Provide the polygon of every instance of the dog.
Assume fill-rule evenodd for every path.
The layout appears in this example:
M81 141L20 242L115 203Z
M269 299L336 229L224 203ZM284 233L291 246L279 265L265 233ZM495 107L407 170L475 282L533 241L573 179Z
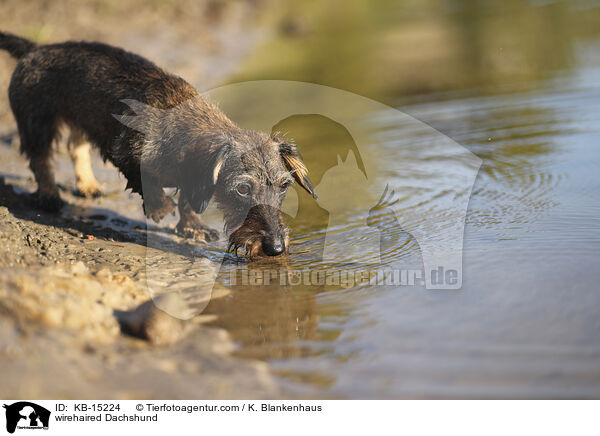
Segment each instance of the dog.
M157 222L174 210L175 204L162 188L173 187L179 190L178 206L180 218L175 230L180 236L209 242L218 238L218 233L205 225L199 217L213 197L224 216L229 243L228 251L242 249L248 257L281 255L289 251L289 230L283 221L280 210L285 193L292 183L297 183L311 195L318 198L308 177L308 171L294 143L269 134L240 128L215 106L201 97L198 91L184 80L161 69L145 58L116 47L96 42L70 42L42 45L8 33L0 32L0 46L18 60L9 85L9 101L19 130L21 151L28 159L38 186L36 195L40 208L52 212L59 211L64 204L55 182L51 162L53 141L57 139L60 125L66 124L71 132L68 143L76 174L77 190L84 196L101 195L100 186L93 175L89 157L89 143L97 147L103 158L114 164L127 179L127 188L141 195L145 215Z

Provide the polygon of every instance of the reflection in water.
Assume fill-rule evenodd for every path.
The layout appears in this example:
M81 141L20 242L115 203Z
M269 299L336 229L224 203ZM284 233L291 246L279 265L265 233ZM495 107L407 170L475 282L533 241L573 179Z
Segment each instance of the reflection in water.
M572 68L575 63L573 43L576 39L597 36L600 11L593 1L582 0L568 1L538 2L530 0L505 0L482 1L458 0L427 0L416 2L399 2L395 0L379 0L376 6L367 0L332 0L325 2L299 2L284 13L287 20L306 24L304 33L284 33L250 59L246 67L232 81L270 79L306 81L336 87L392 104L409 97L445 99L458 90L478 89L486 93L498 94L510 89L536 88L542 80L552 77L552 72Z
M261 358L268 356L272 358L291 358L307 356L311 354L311 349L302 346L302 341L314 340L316 336L318 319L314 292L309 292L293 288L278 286L278 281L270 285L256 286L233 286L234 293L231 297L212 301L207 310L219 313L220 319L219 323L226 324L231 333L236 339L244 344L244 354ZM242 284L242 277L237 280Z
M600 393L600 337L597 319L600 300L593 274L600 266L597 255L600 244L599 168L600 110L599 8L587 1L539 2L521 0L474 2L464 0L411 2L381 1L375 7L366 1L295 2L284 15L284 32L251 59L234 81L270 78L306 81L341 88L391 104L440 131L484 160L470 199L465 236L464 281L460 291L428 291L420 287L383 286L375 287L248 285L238 279L229 297L211 302L207 310L220 316L215 323L228 329L241 346L238 354L268 359L284 377L318 388L322 394L356 397L478 397L597 397ZM287 220L294 233L289 265L255 264L247 267L259 271L284 268L304 271L328 265L326 247L347 250L357 227L371 229L359 242L376 243L374 262L401 268L423 269L420 244L410 235L422 222L441 223L453 202L453 193L433 182L436 168L446 172L453 160L439 149L431 131L397 124L380 113L371 113L377 144L358 151L346 127L320 115L294 115L272 127L295 140L309 168L314 186L341 183L329 192L343 192L344 178L333 169L353 157L351 174L375 177L382 190L361 196L339 195L348 207L332 220L330 202L325 209L298 190L296 212ZM420 195L403 188L419 182ZM223 268L221 282L227 284L231 269ZM432 199L446 208L427 209ZM329 224L337 240L327 242ZM390 208L402 211L399 219ZM349 261L358 256L349 250ZM261 111L260 102L250 110Z

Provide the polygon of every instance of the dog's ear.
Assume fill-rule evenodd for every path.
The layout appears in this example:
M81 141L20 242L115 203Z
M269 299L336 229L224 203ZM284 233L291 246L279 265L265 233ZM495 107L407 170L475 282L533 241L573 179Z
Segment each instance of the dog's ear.
M316 199L318 198L316 193L308 177L308 170L301 157L295 145L290 143L281 143L279 147L280 154L287 169L291 172L297 183L301 186L311 195Z
M227 145L222 145L210 147L205 144L194 144L182 148L177 157L178 167L179 172L178 179L178 186L181 190L181 195L184 196L196 213L202 213L206 208L214 193L221 169L225 160L228 150Z

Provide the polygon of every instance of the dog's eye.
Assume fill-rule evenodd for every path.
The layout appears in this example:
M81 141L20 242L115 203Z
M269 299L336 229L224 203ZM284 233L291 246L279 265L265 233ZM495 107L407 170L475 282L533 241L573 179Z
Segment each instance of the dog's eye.
M251 187L247 184L242 184L238 186L237 186L236 190L239 195L244 196L244 197L249 195L251 192Z
M290 185L290 182L284 182L280 187L280 191L282 194L286 192L287 192L288 189Z

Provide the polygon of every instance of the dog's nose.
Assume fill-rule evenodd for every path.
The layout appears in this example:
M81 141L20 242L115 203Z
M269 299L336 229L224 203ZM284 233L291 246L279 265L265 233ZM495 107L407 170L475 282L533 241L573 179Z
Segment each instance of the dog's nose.
M269 256L277 256L281 254L285 251L285 244L282 238L269 238L262 241L262 249L265 254Z

